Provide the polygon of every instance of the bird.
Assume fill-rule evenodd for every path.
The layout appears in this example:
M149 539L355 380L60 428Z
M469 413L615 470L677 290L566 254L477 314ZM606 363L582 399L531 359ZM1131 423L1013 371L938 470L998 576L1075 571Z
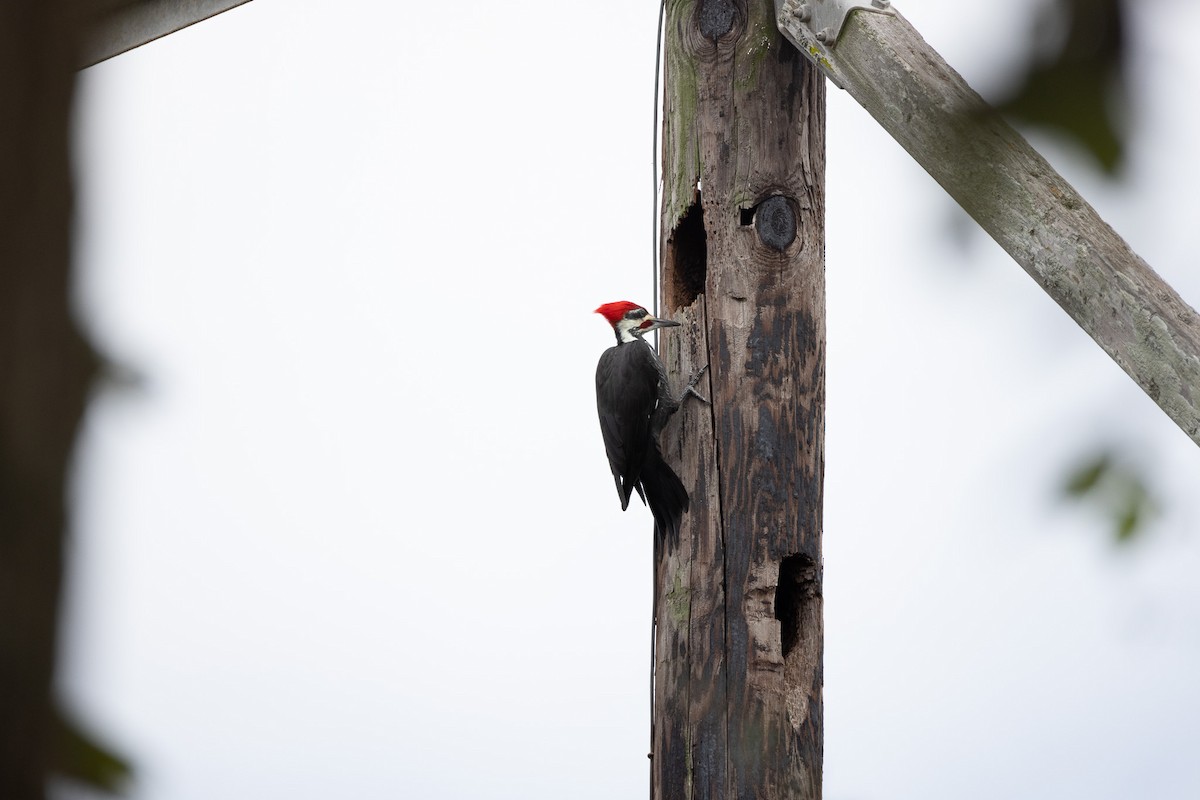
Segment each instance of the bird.
M643 337L655 329L680 326L679 322L654 316L643 307L628 301L605 303L596 309L612 326L618 343L601 353L596 372L597 409L605 448L623 511L627 509L634 490L651 510L655 523L655 535L672 545L677 542L682 517L691 505L688 492L674 470L663 459L656 439L669 418L690 393L707 403L693 388L704 369L699 371L677 399L669 393L666 369L654 349Z

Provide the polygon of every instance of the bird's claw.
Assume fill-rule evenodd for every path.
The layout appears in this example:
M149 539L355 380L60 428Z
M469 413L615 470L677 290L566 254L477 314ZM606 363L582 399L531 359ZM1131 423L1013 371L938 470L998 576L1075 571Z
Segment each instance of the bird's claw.
M695 387L710 365L706 364L695 372L689 381L684 391L683 396L692 396L696 398L700 401L706 404L711 404L710 400L704 397L697 392Z

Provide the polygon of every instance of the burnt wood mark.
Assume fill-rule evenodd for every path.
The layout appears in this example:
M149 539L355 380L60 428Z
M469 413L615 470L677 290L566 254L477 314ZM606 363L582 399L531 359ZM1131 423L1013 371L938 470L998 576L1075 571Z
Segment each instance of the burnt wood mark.
M683 323L678 335L662 337L663 357L675 386L708 363L705 387L713 405L686 404L664 430L662 446L693 498L677 550L661 555L656 568L656 664L651 797L655 799L817 800L821 797L822 669L821 528L822 523L825 333L823 241L824 195L824 79L776 33L773 0L720 3L669 0L667 10L663 131L664 203L661 225L664 314Z

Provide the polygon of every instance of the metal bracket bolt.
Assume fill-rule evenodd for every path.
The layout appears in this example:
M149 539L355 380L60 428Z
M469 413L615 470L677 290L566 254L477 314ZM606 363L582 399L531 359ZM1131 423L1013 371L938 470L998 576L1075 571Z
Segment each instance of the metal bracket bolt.
M857 10L888 14L894 14L890 0L869 0L869 2L859 2L855 0L776 0L778 13L778 22L782 27L786 19L785 15L789 15L807 29L808 35L817 42L830 49L834 47L850 13Z

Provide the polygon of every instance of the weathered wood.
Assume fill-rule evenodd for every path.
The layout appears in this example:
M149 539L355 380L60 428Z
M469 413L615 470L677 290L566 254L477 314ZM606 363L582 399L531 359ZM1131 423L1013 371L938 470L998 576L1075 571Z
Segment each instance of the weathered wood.
M6 0L0 4L0 232L0 796L6 800L41 800L53 754L55 733L52 694L57 638L57 619L66 523L65 492L73 438L82 414L94 361L72 318L70 263L71 195L69 144L70 110L84 6L78 0Z
M677 382L707 363L710 407L688 402L664 434L664 452L692 493L678 549L661 557L657 571L656 688L653 739L652 798L819 798L821 789L822 637L820 576L824 409L824 80L779 36L770 0L668 0L664 106L663 303L666 314L683 322L687 336L663 336L664 358Z
M847 90L1027 272L1093 338L1193 440L1200 444L1200 318L1188 304L1129 247L1080 195L946 64L901 15L854 12L832 50L811 39L793 12L794 5L779 0L779 25L789 39L837 84Z
M250 0L99 0L99 4L107 6L107 10L98 15L93 23L83 51L80 66L87 67L128 51L245 3Z

